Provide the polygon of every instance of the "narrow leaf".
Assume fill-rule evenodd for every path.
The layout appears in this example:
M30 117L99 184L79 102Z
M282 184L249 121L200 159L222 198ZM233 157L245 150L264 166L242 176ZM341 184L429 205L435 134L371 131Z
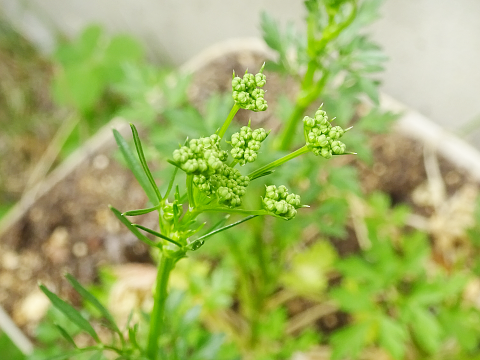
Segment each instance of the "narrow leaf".
M84 299L92 304L105 318L111 326L112 331L113 330L122 336L122 335L113 317L109 312L99 301L96 297L87 290L70 274L66 274L65 276L70 283L74 288L82 297Z
M124 216L137 216L145 214L158 210L158 206L154 206L154 207L143 209L134 210L128 211L122 214Z
M179 168L177 167L175 167L174 171L171 178L166 192L164 198L167 199L173 187L174 181Z
M207 230L206 233L208 233L219 228L223 226L230 217L230 214L226 214L224 217Z
M160 233L148 228L138 224L130 224L133 226L141 229L157 237L161 238L174 244L180 247L182 247L182 245L174 240Z
M139 159L145 173L145 174L150 182L151 185L154 190L157 197L159 203L162 199L162 197L158 188L148 167L143 151L140 139L137 131L134 125L130 124L134 140L135 145Z
M238 225L249 220L258 216L259 215L250 215L236 222L223 227L210 232L200 237L193 241L188 245L188 249L192 249L197 248L198 245L202 245L204 240L218 233Z
M156 243L152 241L149 239L144 235L134 226L133 226L127 218L121 214L121 212L115 208L111 206L109 206L111 211L112 211L117 218L130 230L138 239L146 244L146 245L158 248L161 248L161 243Z
M126 162L128 167L132 172L139 183L145 192L148 198L152 204L158 203L157 197L154 191L150 185L147 177L143 171L141 165L136 158L134 154L130 148L127 142L117 130L113 129L113 133L118 146Z
M75 348L78 348L73 339L63 327L57 324L55 324L55 325L60 332L63 337Z
M91 324L80 314L81 313L72 306L61 299L55 294L49 291L44 285L40 285L39 287L46 296L50 299L51 303L65 315L74 323L80 328L88 333L93 338L98 342L101 342Z
M272 174L275 170L269 170L264 172L263 172L256 175L250 178L251 181L259 178L262 177Z

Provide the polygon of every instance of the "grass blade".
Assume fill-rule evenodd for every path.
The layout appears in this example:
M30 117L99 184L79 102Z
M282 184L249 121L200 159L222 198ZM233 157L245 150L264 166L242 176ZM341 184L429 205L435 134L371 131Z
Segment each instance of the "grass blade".
M61 299L55 294L48 290L44 285L39 285L41 290L50 300L53 306L54 306L64 314L68 319L74 323L81 329L88 333L93 338L98 342L101 342L97 334L89 322L81 315L79 311L69 304Z

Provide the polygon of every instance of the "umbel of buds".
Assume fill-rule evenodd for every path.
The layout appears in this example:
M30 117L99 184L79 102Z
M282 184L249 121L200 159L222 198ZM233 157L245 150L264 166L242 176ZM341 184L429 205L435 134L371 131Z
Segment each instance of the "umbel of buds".
M204 192L207 196L216 195L220 204L224 204L230 207L236 207L241 205L241 197L245 194L246 188L250 181L248 176L242 176L238 170L227 165L228 153L220 148L220 137L215 134L208 137L190 140L187 146L183 146L173 152L173 158L177 165L188 174L193 176L193 182L200 191Z
M287 188L282 185L277 188L274 184L266 187L265 197L262 198L263 205L266 210L278 216L280 216L287 220L291 219L296 216L297 210L295 209L302 207L301 204L300 196L292 193L289 194Z
M245 126L240 129L240 132L234 133L231 138L231 142L232 147L231 154L234 159L242 166L249 162L254 162L257 158L258 151L260 150L261 144L266 138L269 134L262 128L252 130L249 123L249 126Z
M266 78L263 72L265 64L260 69L259 73L255 74L248 73L248 69L242 78L235 76L235 72L233 72L232 81L232 95L235 102L239 107L248 110L257 111L265 111L268 107L266 100L264 98L265 92L262 88L266 82Z
M338 140L351 128L345 130L339 126L332 126L331 123L333 119L329 121L326 112L322 110L321 107L316 111L314 119L306 115L303 120L304 124L304 133L307 147L316 155L319 155L327 159L331 158L334 155L341 155L345 153L346 147L344 143Z

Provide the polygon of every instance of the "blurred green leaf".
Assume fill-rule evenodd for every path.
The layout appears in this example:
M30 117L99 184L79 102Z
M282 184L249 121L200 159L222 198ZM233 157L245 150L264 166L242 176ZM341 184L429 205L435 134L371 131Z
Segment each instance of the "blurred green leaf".
M113 317L110 313L99 301L95 296L88 291L70 274L66 274L65 276L69 282L74 288L82 297L85 300L92 304L104 317L108 322L110 328L119 334L121 333Z
M87 320L81 315L79 311L72 307L72 306L61 299L55 294L49 291L44 285L39 285L41 290L50 300L54 306L58 309L74 323L80 328L89 334L93 338L98 342L100 342L98 336L93 328Z
M354 194L361 196L362 192L361 193L360 183L358 177L357 171L354 167L348 166L341 166L343 167L332 168L330 169L329 178L329 182L334 186L343 191L351 192Z
M397 118L398 120L399 115L392 112L385 112L377 108L372 108L369 113L361 118L355 126L355 130L359 129L363 131L366 131L374 133L385 133L389 131L392 124Z
M340 329L333 334L330 339L330 342L333 348L331 359L334 360L339 360L346 357L357 358L366 345L368 345L368 338L374 324L370 321L365 321L352 324Z
M57 324L55 324L55 326L63 337L75 348L78 348L73 339L71 335L61 326Z
M400 360L404 358L406 349L406 343L409 337L407 330L405 326L389 317L383 315L379 320L379 344L384 348L391 354L394 359Z
M420 348L430 354L436 353L442 344L442 333L440 325L434 315L427 309L420 307L415 304L409 304L406 310L408 316L414 339Z
M292 259L289 269L281 275L280 280L286 288L294 291L295 293L308 295L310 294L317 295L322 293L328 287L328 280L327 273L332 270L337 255L331 244L325 241L319 241L309 248L301 252L295 254Z
M118 146L126 162L129 169L130 169L141 186L152 204L157 204L158 202L157 196L155 192L150 184L148 179L139 162L133 152L130 148L128 144L121 134L115 129L112 129L113 133Z

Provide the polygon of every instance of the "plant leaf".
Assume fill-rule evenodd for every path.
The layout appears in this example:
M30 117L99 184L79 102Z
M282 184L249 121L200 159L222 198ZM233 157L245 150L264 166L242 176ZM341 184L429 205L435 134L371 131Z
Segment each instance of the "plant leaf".
M48 290L44 285L39 285L41 291L50 299L51 303L65 315L74 323L80 328L89 334L93 338L98 342L100 342L100 339L91 325L80 313L79 311L69 304L61 299L55 294Z
M379 332L379 341L380 345L384 348L391 354L393 358L399 360L404 358L406 347L406 342L408 338L408 333L405 327L400 323L390 318L385 316L386 317L381 317L379 323L380 327Z
M56 328L60 331L61 335L72 345L73 345L74 348L78 348L70 334L61 326L57 324L54 324Z
M154 207L143 209L134 210L128 211L122 214L124 216L137 216L145 214L158 210L158 206L154 206Z
M128 145L128 143L116 129L113 129L113 133L118 146L126 162L128 167L132 172L139 183L145 192L148 198L152 204L158 203L156 194L150 185L147 177L143 171L141 166L133 153Z
M159 203L162 199L162 197L160 193L159 189L154 180L147 163L144 155L140 139L136 127L132 124L130 124L138 157L139 157L139 159L145 174L147 177L157 197Z
M115 208L111 206L109 206L110 209L119 220L135 235L138 239L146 244L146 245L158 248L161 248L162 244L153 242L140 232L136 227L132 225L128 219L124 216L123 216L121 212Z
M109 312L99 301L96 297L87 290L70 274L66 274L65 276L69 282L74 288L82 297L84 299L91 303L105 318L109 323L111 325L111 329L118 333L121 337L122 335L113 317Z

